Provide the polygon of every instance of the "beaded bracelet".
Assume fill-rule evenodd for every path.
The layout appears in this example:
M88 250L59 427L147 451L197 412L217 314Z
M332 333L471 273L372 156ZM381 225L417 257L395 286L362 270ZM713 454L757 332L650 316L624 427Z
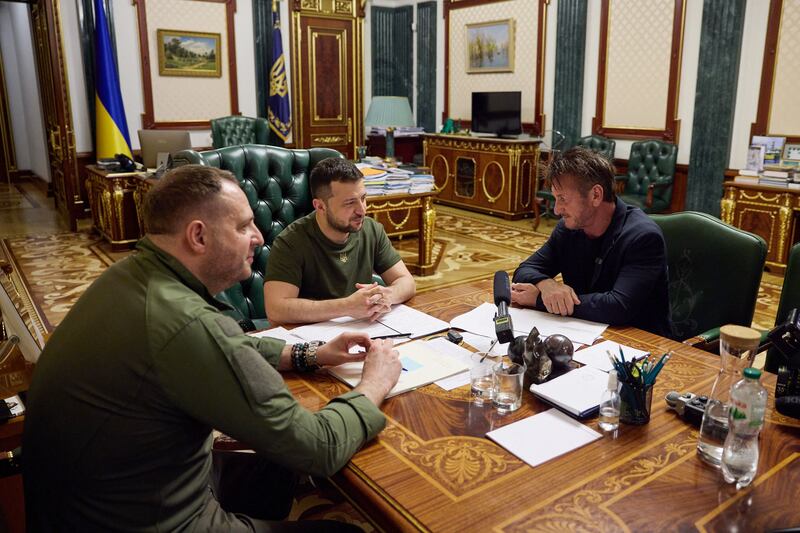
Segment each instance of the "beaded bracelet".
M295 371L302 372L311 372L321 367L317 362L317 349L326 343L323 341L312 341L308 343L297 343L292 346L291 355L292 366Z

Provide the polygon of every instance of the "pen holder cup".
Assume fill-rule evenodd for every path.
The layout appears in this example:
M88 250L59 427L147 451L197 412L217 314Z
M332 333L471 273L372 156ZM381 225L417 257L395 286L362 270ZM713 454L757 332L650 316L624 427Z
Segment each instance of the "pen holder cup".
M650 421L653 387L652 385L644 387L635 387L626 383L622 383L620 393L620 422L632 425L642 425L646 424Z

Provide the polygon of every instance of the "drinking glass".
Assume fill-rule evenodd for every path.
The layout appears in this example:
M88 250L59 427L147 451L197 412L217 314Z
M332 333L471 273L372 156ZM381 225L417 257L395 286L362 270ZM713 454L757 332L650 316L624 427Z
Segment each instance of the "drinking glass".
M493 372L494 376L494 396L492 400L494 406L499 413L505 413L517 410L521 405L523 386L523 381L526 369L524 365L513 363L500 362L494 366Z
M475 404L480 405L492 400L495 394L493 372L493 368L497 361L495 357L485 352L476 352L471 355L470 377L471 389L471 395Z

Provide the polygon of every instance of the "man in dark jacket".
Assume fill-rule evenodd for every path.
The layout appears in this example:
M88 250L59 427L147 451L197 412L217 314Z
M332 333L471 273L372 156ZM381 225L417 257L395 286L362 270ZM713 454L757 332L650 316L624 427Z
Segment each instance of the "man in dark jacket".
M619 326L633 326L667 337L672 335L669 317L668 280L665 240L660 229L644 212L617 199L614 193L614 170L612 164L603 156L585 148L574 147L552 161L547 175L555 198L555 212L562 217L545 245L521 264L514 273L512 288L512 302L558 314ZM564 282L553 280L560 272Z

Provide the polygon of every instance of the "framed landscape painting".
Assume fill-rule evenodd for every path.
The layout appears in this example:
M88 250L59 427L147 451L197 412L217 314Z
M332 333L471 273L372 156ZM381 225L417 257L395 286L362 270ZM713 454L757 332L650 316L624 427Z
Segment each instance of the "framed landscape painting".
M221 62L220 57L221 37L219 33L188 32L188 31L157 29L157 41L159 57L159 75L165 76L216 77L221 77Z
M466 25L467 37L467 73L502 72L514 72L514 19L496 21Z

